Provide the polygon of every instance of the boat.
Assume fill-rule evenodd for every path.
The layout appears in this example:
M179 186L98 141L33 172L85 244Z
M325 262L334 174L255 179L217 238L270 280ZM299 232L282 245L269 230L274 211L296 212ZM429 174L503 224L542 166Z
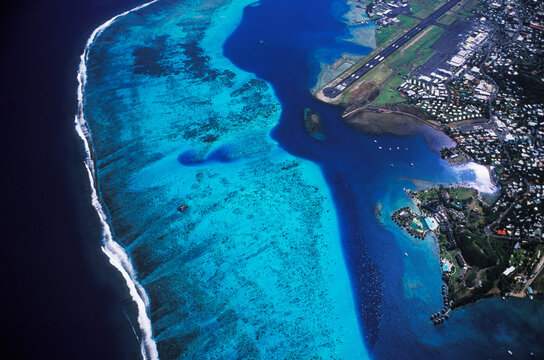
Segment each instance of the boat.
M412 163L409 164L412 166L414 166L414 164Z
M405 251L405 256L409 256L408 255Z
M180 205L177 209L179 212L183 212L188 209L188 205L184 204Z
M379 147L380 151L382 148L380 145Z

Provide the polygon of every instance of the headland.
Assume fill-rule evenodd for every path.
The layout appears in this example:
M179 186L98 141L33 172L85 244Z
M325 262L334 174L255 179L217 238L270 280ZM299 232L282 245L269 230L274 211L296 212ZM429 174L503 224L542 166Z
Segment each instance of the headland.
M424 238L430 232L435 232L440 251L443 278L447 285L448 306L456 307L492 295L531 296L542 293L544 250L543 230L544 198L541 180L544 175L544 154L542 145L544 103L535 96L544 92L544 82L537 50L544 44L538 11L543 11L542 5L522 1L508 2L477 0L436 1L430 4L422 0L372 1L366 7L366 16L376 25L375 50L313 93L319 101L344 106L343 120L349 125L366 133L375 134L414 135L427 125L451 139L450 145L437 150L450 165L475 169L476 163L485 166L498 190L490 195L487 190L447 185L407 192L417 205L417 211L403 207L392 214L393 220L415 238ZM436 228L430 229L425 219L437 224Z

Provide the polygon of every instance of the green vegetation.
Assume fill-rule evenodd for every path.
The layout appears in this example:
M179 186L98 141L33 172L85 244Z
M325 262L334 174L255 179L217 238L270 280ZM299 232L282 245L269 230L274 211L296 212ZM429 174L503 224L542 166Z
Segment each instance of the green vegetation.
M433 50L429 48L433 43L439 39L444 30L442 28L435 26L430 26L424 30L412 40L394 53L390 57L386 62L389 67L395 70L399 70L403 66L407 67L410 71L427 61L428 58L433 54Z
M544 271L537 276L531 285L534 291L541 294L544 293Z
M453 188L449 191L450 197L450 198L456 201L462 202L464 203L472 199L477 196L477 191L473 189L464 187L455 187L457 188Z
M376 48L381 50L398 39L406 32L417 25L420 21L416 19L402 15L398 16L399 23L382 28L376 31Z
M452 8L450 11L446 12L443 16L439 18L437 22L446 25L452 24L455 20L460 19L466 19L472 16L476 13L480 13L485 14L485 3L481 0L465 0Z
M447 230L437 230L437 235L441 259L446 259L455 266L450 273L443 273L443 279L447 282L450 289L449 295L455 307L461 306L487 296L491 296L495 294L522 293L525 288L525 283L537 269L537 265L544 251L544 245L534 242L512 240L488 236L484 230L484 225L493 212L490 207L483 202L476 190L464 187L456 187L448 188L440 186L430 189L414 192L408 192L410 196L416 199L422 213L432 216L434 211L439 211L441 215L437 217L443 224L445 220L455 243L453 247L448 243ZM544 286L544 276L539 274L533 283L533 290L540 291ZM465 269L461 268L456 258L457 253L461 254L467 265ZM514 271L508 276L502 273L510 266L514 267Z
M482 0L470 0L464 4L462 7L462 12L464 9L464 13L460 12L460 13L466 17L467 17L471 16L473 12L480 12L484 13L486 10L486 2Z
M484 233L479 231L473 232L469 230L464 230L457 233L455 239L456 237L457 244L466 261L473 266L480 268L486 268L495 265L499 259L495 250L490 245Z
M437 20L438 23L446 25L451 25L454 21L458 19L458 17L457 16L446 13Z
M397 75L388 81L382 88L381 92L379 96L373 103L377 105L399 103L404 102L404 98L400 96L400 95L396 90L398 86L402 84L405 80L401 76Z
M381 93L373 103L379 105L404 102L404 100L395 89L403 82L403 75L406 75L425 62L432 56L434 52L430 47L433 43L439 39L444 30L436 26L430 26L409 42L392 54L381 63L367 73L352 86L354 86L362 81L371 83L381 88ZM349 88L342 100L349 96Z
M535 256L535 252L540 256L542 249L542 245L538 245L534 247L521 248L513 252L510 256L508 262L510 266L515 266L518 271L527 274L531 274L535 268L539 260L539 256Z
M447 2L444 0L439 1L433 0L411 0L410 5L412 14L417 17L423 19L428 17Z

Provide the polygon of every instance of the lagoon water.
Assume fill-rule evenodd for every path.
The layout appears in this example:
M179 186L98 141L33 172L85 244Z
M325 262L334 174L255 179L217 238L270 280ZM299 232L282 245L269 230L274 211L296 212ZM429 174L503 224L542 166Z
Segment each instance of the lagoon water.
M92 132L101 190L117 240L127 249L151 302L149 312L160 358L343 358L347 359L432 358L458 359L507 358L509 348L518 359L527 358L531 351L543 358L543 310L540 301L491 299L457 310L445 326L434 327L427 317L441 307L439 262L436 246L431 240L412 240L397 229L388 218L396 208L410 203L402 187L415 187L408 177L435 182L462 181L489 189L489 185L476 169L453 169L447 166L419 135L409 137L367 136L348 128L340 118L341 109L316 102L308 91L316 82L321 63L331 63L344 53L363 55L371 50L349 41L349 30L341 20L346 8L342 1L310 1L264 0L254 4L247 0L184 2L164 0L121 18L102 33L92 46L87 67L85 113ZM303 110L308 107L321 114L326 141L316 141L304 131ZM183 202L190 207L182 214L176 210ZM375 217L376 204L382 204L381 218Z

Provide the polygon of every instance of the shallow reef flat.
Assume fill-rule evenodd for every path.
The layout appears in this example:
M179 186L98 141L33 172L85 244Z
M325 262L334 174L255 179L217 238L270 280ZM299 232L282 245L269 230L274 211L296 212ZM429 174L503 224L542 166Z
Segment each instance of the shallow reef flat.
M358 322L340 240L336 213L326 183L318 166L290 155L270 139L269 133L279 119L281 108L268 84L233 66L222 54L222 44L239 22L247 0L190 2L160 1L146 8L123 17L104 32L93 45L88 64L88 81L85 96L85 112L92 131L94 149L98 164L100 188L111 219L116 238L130 253L140 280L151 300L150 315L160 357L164 359L183 358L367 358ZM189 208L181 213L176 209L183 203Z

